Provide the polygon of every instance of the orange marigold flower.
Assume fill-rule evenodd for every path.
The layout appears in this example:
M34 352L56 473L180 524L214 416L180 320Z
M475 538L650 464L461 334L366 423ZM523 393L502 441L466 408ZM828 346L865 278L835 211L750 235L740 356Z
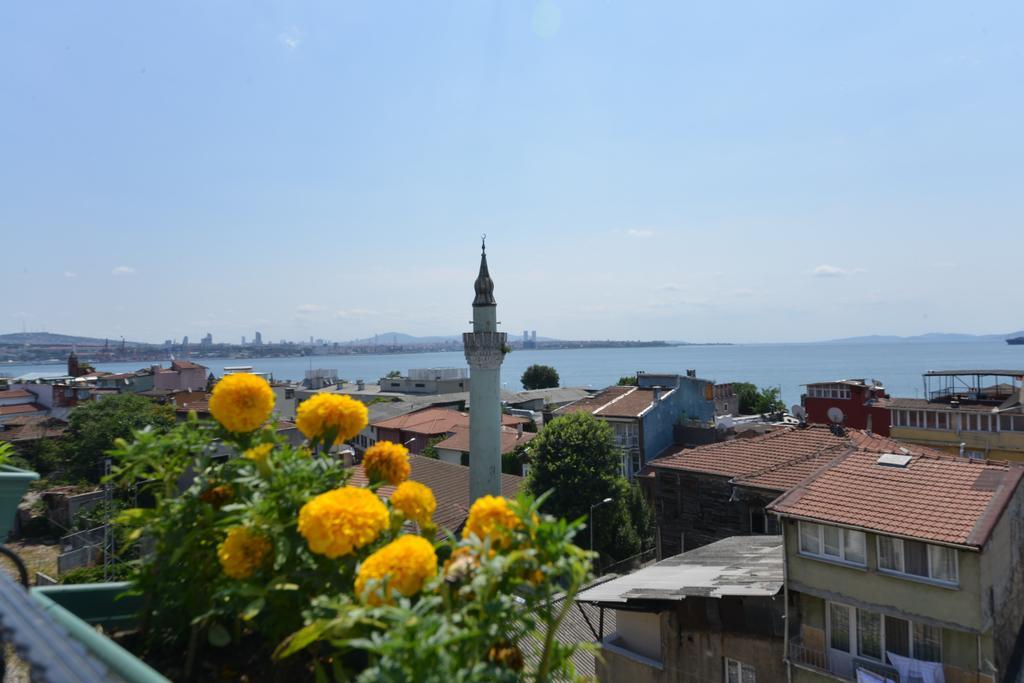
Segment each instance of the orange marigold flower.
M421 536L405 535L395 540L369 556L359 567L355 583L355 592L369 604L374 605L390 602L393 591L408 597L420 592L425 581L437 575L437 556L432 544ZM370 586L370 581L381 582Z
M430 488L418 482L412 481L404 481L396 489L390 499L393 506L404 513L406 518L417 523L420 527L424 527L432 523L432 518L437 506L435 497Z
M373 492L363 488L347 486L317 496L308 502L299 510L298 529L307 542L311 551L332 559L350 554L355 550L375 541L384 530L388 528L389 516L386 506Z
M503 497L486 495L477 499L470 508L469 515L462 534L463 538L467 538L473 535L482 540L490 538L495 546L502 546L509 541L511 532L521 525L521 521L514 511L509 508L507 500Z
M393 485L397 485L406 480L411 472L408 456L408 449L402 445L393 443L389 441L380 441L367 449L363 457L363 468L371 483L386 481Z
M209 401L209 409L214 418L227 430L234 433L246 433L254 431L269 419L275 403L275 396L269 385L263 378L247 373L238 373L225 376L219 381L214 388Z
M319 393L298 405L296 416L296 423L300 431L311 441L327 437L333 434L333 439L328 445L340 444L350 440L366 427L368 420L368 412L365 404L348 396L333 394Z
M505 640L502 640L497 642L489 648L486 657L489 662L517 671L521 671L523 667L524 663L522 652L516 645Z
M447 581L456 582L464 580L468 578L474 570L478 568L480 564L479 558L474 554L471 548L463 546L456 548L444 565L443 572L444 577Z
M199 497L204 502L217 509L229 502L234 498L234 492L230 485L216 485L202 492Z
M219 561L225 574L231 578L238 579L246 579L253 575L265 559L272 547L270 541L265 537L246 527L237 526L228 530L225 540L219 544L217 551Z

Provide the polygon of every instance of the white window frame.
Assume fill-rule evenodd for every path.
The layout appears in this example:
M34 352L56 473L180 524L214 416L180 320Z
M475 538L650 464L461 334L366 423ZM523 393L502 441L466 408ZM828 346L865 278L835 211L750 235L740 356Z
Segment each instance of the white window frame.
M889 649L886 640L886 617L898 618L908 624L909 658L917 659L917 640L915 634L915 627L918 622L895 615L869 610L863 610L841 602L826 601L825 608L826 630L825 640L826 648L831 648L832 625L831 612L831 605L836 605L848 611L851 617L849 628L849 653L851 657L880 662L888 666L886 653ZM869 655L861 654L859 637L860 617L860 612L869 612L880 616L880 647L882 654L882 658L878 659ZM944 664L944 652L942 640L942 627L933 627L939 628L940 636L938 644L939 650L939 661L934 663ZM921 624L926 626L930 624Z
M725 656L724 660L725 672L724 679L725 683L730 683L734 680L738 683L756 683L756 669L753 665L747 664ZM730 668L734 668L736 677L735 679L730 679ZM750 678L744 678L746 674Z
M833 525L811 522L805 522L801 520L798 523L798 534L797 543L798 551L801 556L863 569L867 567L867 546L866 535L862 532ZM862 546L864 554L864 561L846 560L846 544L845 540L848 533L860 534L862 538ZM802 539L805 527L813 525L818 528L817 534L819 553L814 553L803 549ZM840 554L837 556L828 554L824 552L825 544L825 527L836 529L839 533L839 548Z
M905 549L903 545L904 539L892 536L878 535L876 539L876 548L877 568L880 573L916 581L920 581L945 587L952 587L959 588L959 552L955 548L919 541L925 545L928 569L928 576L922 576L905 572L906 558ZM954 553L954 564L956 576L955 581L933 578L931 546L945 548ZM897 570L884 567L880 564L881 554L880 544L883 538L890 539L894 542L899 543L899 556L901 568Z

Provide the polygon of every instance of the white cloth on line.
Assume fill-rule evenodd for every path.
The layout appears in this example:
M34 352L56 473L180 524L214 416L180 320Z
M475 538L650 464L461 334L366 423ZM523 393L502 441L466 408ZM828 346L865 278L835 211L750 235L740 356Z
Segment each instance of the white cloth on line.
M863 668L858 668L856 674L856 679L857 683L896 683L891 679L887 678L873 671Z
M938 662L928 662L898 655L887 651L888 660L899 672L901 683L910 683L911 678L918 678L924 683L945 683L943 665Z

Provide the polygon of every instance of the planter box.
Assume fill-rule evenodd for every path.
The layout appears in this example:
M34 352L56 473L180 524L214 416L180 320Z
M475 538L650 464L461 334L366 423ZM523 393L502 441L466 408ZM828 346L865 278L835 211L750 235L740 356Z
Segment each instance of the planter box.
M96 630L95 626L102 626L108 630L122 630L131 628L141 607L141 597L134 596L117 599L119 595L129 588L131 584L124 582L91 584L40 586L31 589L30 594L43 610L110 670L126 683L168 683L167 679L129 652Z
M7 465L0 465L0 542L4 541L12 530L17 513L18 506L31 481L38 479L39 475L34 472Z

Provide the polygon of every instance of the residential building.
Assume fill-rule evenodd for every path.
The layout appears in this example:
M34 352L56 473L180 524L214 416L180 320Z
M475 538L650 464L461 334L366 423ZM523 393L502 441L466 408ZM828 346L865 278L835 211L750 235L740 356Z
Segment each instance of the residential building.
M1024 370L953 370L924 372L924 398L891 398L884 403L891 416L891 435L899 439L970 457L1024 461Z
M0 440L10 443L17 448L27 446L31 443L44 439L55 439L61 437L66 430L68 423L58 418L37 414L14 416L0 421Z
M204 390L207 385L207 368L194 362L183 360L172 360L169 368L163 368L159 366L153 366L154 382L153 388L158 390L187 391Z
M381 391L410 394L442 394L469 391L470 385L469 370L465 368L417 368L409 370L407 376L387 377L381 377L378 383Z
M444 461L468 466L470 454L470 433L468 429L456 427L450 436L434 445L438 458ZM522 423L514 426L502 426L500 434L501 440L501 453L503 457L513 453L518 447L527 445L537 434L524 431ZM517 472L524 476L524 472Z
M702 683L760 683L785 681L784 556L781 536L743 536L724 539L584 590L576 597L577 603L595 605L602 610L597 621L603 628L606 610L614 614L614 630L599 629L600 653L597 664L597 680L607 683L667 683L677 681L698 681Z
M834 415L839 417L838 423L847 428L871 431L882 436L889 436L890 416L885 399L889 398L883 385L875 380L854 379L806 384L806 391L801 398L801 404L806 411L806 420L813 423L824 424L832 424Z
M787 584L788 661L793 683L841 679L974 683L1018 679L1020 652L1014 657L1024 616L1024 498L1021 465L937 455L881 454L853 449L838 455L767 508L782 518Z
M0 392L0 424L19 418L31 416L44 416L48 409L38 402L36 394L21 388L10 388Z
M653 497L659 557L666 557L732 536L779 533L776 519L766 513L766 507L778 496L796 486L814 471L842 453L853 451L873 453L939 453L925 447L906 445L862 431L806 424L802 426L777 428L761 436L738 439L693 448L673 447L649 464L653 478Z
M716 416L735 415L740 415L739 396L736 392L732 383L719 384L715 383L713 392Z
M429 407L392 418L370 423L373 430L373 440L378 441L384 440L404 444L412 453L421 453L432 441L447 438L459 430L471 429L469 414L446 408ZM501 425L514 428L527 422L524 418L506 415L501 415Z
M666 374L650 374L641 372L637 374L637 386L612 386L594 395L564 406L553 412L555 417L581 411L585 411L608 423L613 429L615 443L622 453L622 474L629 478L636 476L648 463L675 443L675 427L691 425L713 429L715 413L713 382L690 375Z
M113 389L120 393L138 393L151 390L155 387L155 371L151 368L145 368L134 372L116 373L95 373L95 378L91 381L97 389Z

